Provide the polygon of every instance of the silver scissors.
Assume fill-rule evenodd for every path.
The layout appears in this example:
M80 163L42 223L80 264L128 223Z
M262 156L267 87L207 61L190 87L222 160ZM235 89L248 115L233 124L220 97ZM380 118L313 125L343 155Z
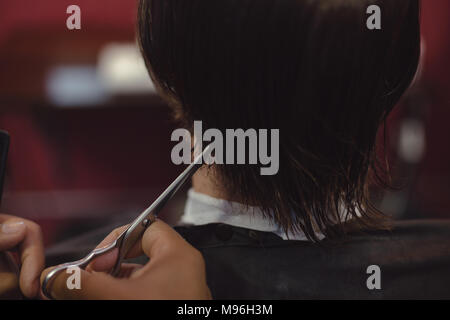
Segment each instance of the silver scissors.
M85 257L79 260L62 264L56 267L46 275L42 285L42 290L45 296L52 300L52 297L48 288L59 273L71 267L78 267L83 269L95 258L111 251L116 248L119 250L118 257L110 275L116 276L120 270L120 266L135 243L141 238L145 231L156 219L158 213L187 180L201 167L203 158L207 153L210 148L209 144L200 155L196 156L194 160L167 188L156 200L133 221L127 229L122 232L116 240L106 247L95 249Z

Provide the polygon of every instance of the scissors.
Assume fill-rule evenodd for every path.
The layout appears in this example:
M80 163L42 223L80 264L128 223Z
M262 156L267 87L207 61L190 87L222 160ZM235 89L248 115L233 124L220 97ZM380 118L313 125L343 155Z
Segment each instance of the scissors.
M72 267L77 267L84 269L92 260L109 252L116 248L119 250L118 257L115 264L110 273L111 275L116 276L120 270L121 264L131 249L142 236L147 228L156 220L158 213L187 180L201 167L203 158L207 153L210 148L209 144L198 157L197 155L194 160L167 188L156 200L133 221L128 228L121 233L116 240L106 247L95 249L82 259L72 262L62 264L56 267L46 275L42 285L42 291L46 297L53 299L48 288L59 273Z

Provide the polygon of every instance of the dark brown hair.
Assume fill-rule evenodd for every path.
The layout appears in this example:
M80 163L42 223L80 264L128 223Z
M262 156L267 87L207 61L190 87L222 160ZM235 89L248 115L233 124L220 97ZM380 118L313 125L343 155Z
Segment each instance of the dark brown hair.
M419 0L141 0L139 6L138 29L139 42L150 73L162 94L174 107L188 129L195 120L202 120L204 129L249 128L280 128L280 161L278 175L261 177L258 166L236 165L217 165L221 179L231 196L236 195L245 203L262 207L266 215L291 233L302 229L311 240L317 240L314 230L319 231L330 237L345 234L344 224L338 223L340 211L360 225L379 228L384 217L370 202L368 188L373 177L383 177L375 155L375 144L378 129L412 81L417 68L420 52ZM367 7L374 4L381 8L382 30L370 30L366 27Z

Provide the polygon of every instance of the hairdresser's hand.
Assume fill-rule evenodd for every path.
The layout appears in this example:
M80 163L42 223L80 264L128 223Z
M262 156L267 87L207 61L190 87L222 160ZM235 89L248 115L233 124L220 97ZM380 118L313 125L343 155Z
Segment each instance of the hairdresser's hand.
M35 297L39 292L39 277L44 267L44 250L41 229L37 224L31 221L8 215L0 214L0 253L1 257L0 261L0 294L13 290L13 286L17 286L17 278L13 267L9 265L11 263L21 265L20 270L19 283L20 289L25 296L29 298ZM14 261L14 256L6 253L17 253L18 261Z
M151 259L145 266L123 263L119 278L115 278L104 272L112 269L117 256L117 249L93 261L85 270L81 270L81 289L68 289L66 282L70 274L62 273L54 280L50 288L50 292L55 299L210 299L211 295L206 283L204 260L200 252L187 243L180 235L164 222L157 220L147 229L142 238L131 251L127 258L135 257L145 254ZM110 244L127 226L115 230L103 240L99 247ZM51 269L47 269L42 273L41 282L45 276Z

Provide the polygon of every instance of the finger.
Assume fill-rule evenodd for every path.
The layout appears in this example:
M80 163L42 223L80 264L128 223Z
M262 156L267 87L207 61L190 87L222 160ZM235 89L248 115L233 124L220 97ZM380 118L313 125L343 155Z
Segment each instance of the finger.
M170 252L167 250L177 248L180 244L183 246L188 246L187 242L171 227L160 220L157 220L148 227L143 236L141 241L137 241L125 258L134 258L146 254L149 258L152 250L164 250ZM94 259L85 270L92 271L98 271L107 272L113 268L117 260L118 250L115 249ZM110 244L120 236L130 225L126 225L118 228L112 231L97 247L98 248L104 247ZM148 244L144 250L143 243ZM156 246L152 248L152 247L155 242Z
M86 270L91 271L99 271L106 272L112 269L117 261L118 251L117 249L113 249L113 250L96 258L87 266ZM130 225L125 225L114 230L96 247L99 248L105 247L109 245L119 237ZM137 257L143 255L140 241L137 242L131 249L128 253L125 258L132 258Z
M158 251L162 250L169 253L180 246L185 247L187 244L183 238L173 229L162 221L157 220L148 227L143 236L141 241L137 241L126 257L131 258L146 254L148 257L158 255ZM108 272L113 268L116 262L119 250L115 249L103 255L98 257L90 263L86 269L88 271L95 271ZM100 243L98 247L104 247L119 237L128 226L124 226L114 230ZM146 270L141 270L142 274ZM145 243L146 247L144 249L143 247Z
M96 248L100 248L108 246L110 244L118 238L129 226L130 225L125 225L115 229L104 238L99 244Z
M150 225L146 230L142 238L141 244L143 252L150 258L154 260L158 258L184 251L185 248L189 252L191 247L174 229L162 221L158 219Z
M103 256L99 257L93 266L89 265L86 267L86 271L91 272L104 272L108 273L115 265L117 259L118 249L114 249L113 251L109 252ZM143 266L139 264L129 263L122 263L118 273L115 277L120 278L130 277L132 273Z
M144 252L151 260L140 269L134 272L130 279L136 280L138 284L148 284L137 286L134 290L136 296L151 299L206 299L211 297L206 281L206 276L205 265L203 257L200 252L183 239L174 229L160 220L157 220L148 227L143 236L142 241L142 247Z
M135 278L132 276L136 273L135 272L143 268L143 265L139 264L131 263L123 263L117 276L115 277L120 278Z
M38 225L28 221L26 224L27 226L27 231L24 239L20 246L21 269L20 272L20 286L22 291L25 296L31 298L37 296L39 289L39 277L45 265L45 259L42 231Z
M0 251L12 250L16 247L22 242L25 237L26 233L26 226L24 221L10 219L5 221L0 224Z
M95 300L100 299L120 299L122 293L128 291L124 289L126 283L120 279L117 279L107 274L99 272L89 272L82 269L77 269L77 271L68 272L68 270L60 272L47 286L47 290L53 299L60 300L66 300L74 299L76 300L91 299ZM41 274L41 284L46 276L53 268L48 268ZM75 279L79 276L79 281Z
M118 257L118 250L119 249L115 248L114 249L93 259L92 262L90 262L86 268L86 270L90 272L94 271L101 272L105 272L107 273L114 268L115 265Z
M185 265L193 266L192 270L204 270L204 265L203 258L200 252L183 239L174 229L162 221L158 219L148 227L142 238L142 248L144 252L150 259L150 261L140 269L133 274L133 278L143 277L141 278L151 277L155 274L156 270L167 269L167 266L171 266L178 265L181 261Z
M31 298L37 295L39 288L39 276L44 267L44 251L42 235L40 227L35 223L31 221L22 219L8 215L0 214L0 220L1 224L0 229L0 251L9 250L18 247L21 261L20 280L20 288L25 296Z

